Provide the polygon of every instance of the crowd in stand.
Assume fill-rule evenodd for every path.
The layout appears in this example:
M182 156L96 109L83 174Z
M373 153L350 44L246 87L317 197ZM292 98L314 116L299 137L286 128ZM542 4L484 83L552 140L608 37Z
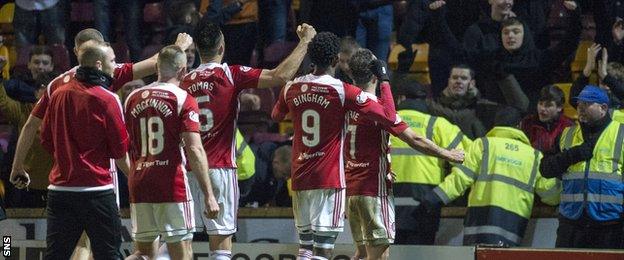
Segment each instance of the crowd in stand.
M8 180L17 138L34 106L50 81L69 68L75 58L68 55L74 44L67 36L91 25L113 44L119 62L137 62L150 57L163 46L174 43L179 32L191 34L202 19L220 26L226 43L224 63L273 68L296 46L295 26L304 22L313 25L317 31L330 31L342 38L335 77L351 83L349 58L360 47L368 48L380 59L396 65L391 83L397 102L397 110L410 109L445 119L469 140L478 140L499 124L497 111L513 111L524 118L515 126L527 136L531 146L543 153L542 171L559 178L567 169L555 169L557 163L570 165L582 158L589 160L599 138L589 133L584 146L570 140L581 148L575 150L561 145L566 127L577 125L576 119L590 116L563 111L566 105L587 106L586 101L571 98L582 97L587 85L597 85L593 93L607 92L607 103L602 108L617 121L622 123L619 110L624 93L624 1L612 0L410 0L322 1L300 0L247 0L85 1L52 0L22 1L2 1L2 8L13 5L12 24L4 25L0 45L0 67L3 79L0 85L0 117L6 131L0 134L2 149L1 182L4 207L45 208L47 178L53 159L36 141L25 159L27 170L32 176L29 190L14 189ZM239 140L236 156L239 167L240 205L252 207L274 206L291 207L289 124L270 121L270 112L279 92L278 88L245 90L240 97ZM422 49L414 47L422 43L428 43L427 83L414 80L414 59ZM119 92L122 99L131 92L156 80L153 76L127 82ZM198 67L201 62L194 44L185 50L189 69ZM420 201L427 201L439 182L429 184L422 194L406 195ZM405 238L404 243L433 243L431 239ZM570 70L571 65L581 56L586 57L578 71ZM599 117L592 121L601 122L600 132L612 121ZM299 67L300 75L310 71L310 61ZM619 217L616 222L621 232L623 223ZM397 218L399 229L406 218ZM403 48L393 57L390 50ZM430 215L439 220L439 211ZM589 101L605 101L600 97ZM571 149L574 154L562 155ZM444 174L450 173L450 164Z

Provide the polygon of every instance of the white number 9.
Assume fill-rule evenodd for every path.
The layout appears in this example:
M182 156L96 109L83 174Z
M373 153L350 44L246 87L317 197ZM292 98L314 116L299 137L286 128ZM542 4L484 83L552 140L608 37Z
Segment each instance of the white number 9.
M302 114L302 130L310 135L302 136L302 140L303 144L309 147L313 147L319 144L320 138L319 140L320 134L320 117L317 111L307 109ZM311 117L312 124L309 123Z

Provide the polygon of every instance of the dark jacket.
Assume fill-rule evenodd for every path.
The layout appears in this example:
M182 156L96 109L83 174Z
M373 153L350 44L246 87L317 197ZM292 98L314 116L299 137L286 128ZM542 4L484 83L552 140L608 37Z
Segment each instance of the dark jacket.
M513 75L509 75L498 81L497 86L502 89L506 90L503 102L497 103L487 99L481 98L479 92L475 87L468 90L466 95L461 97L456 97L450 96L446 88L437 100L429 100L428 105L429 112L434 115L441 116L445 118L460 128L465 135L472 139L484 136L488 130L493 126L493 118L500 105L507 105L515 107L522 112L526 112L528 107L528 100L525 94L522 92L518 83Z
M528 97L530 102L529 106L530 110L534 110L539 96L539 90L550 82L552 74L576 49L580 38L581 26L580 13L578 9L573 13L574 21L564 39L551 48L545 49L536 49L530 30L524 24L524 35L522 47L514 52L509 52L503 48L500 37L501 31L500 24L490 19L483 20L469 28L464 39L463 48L450 32L445 21L441 19L443 11L436 12L435 17L440 29L437 37L448 43L458 56L463 56L476 71L476 79L478 87L484 98L499 103L504 103L504 92L497 86L497 82L507 74L513 74Z
M581 130L583 137L584 143L561 152L559 144L561 138L561 134L557 137L553 155L542 158L540 166L541 175L547 178L561 177L561 175L565 173L570 166L581 161L587 160L591 158L593 149L598 138L611 121L611 118L608 114L600 120L591 125L580 123Z
M558 144L556 139L562 133L563 129L574 124L572 120L561 113L561 115L555 121L545 123L540 121L538 116L535 113L524 118L521 122L520 128L530 139L532 147L540 151L546 155L551 155L555 153L555 148Z

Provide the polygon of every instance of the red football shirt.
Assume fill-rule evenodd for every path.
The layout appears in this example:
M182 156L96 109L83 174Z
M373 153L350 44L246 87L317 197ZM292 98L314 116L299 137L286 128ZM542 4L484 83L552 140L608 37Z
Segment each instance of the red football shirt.
M345 159L345 170L347 189L347 196L361 195L370 196L387 196L391 187L391 183L386 176L390 171L389 148L389 132L396 135L404 131L408 126L403 122L396 126L392 127L387 127L365 118L361 117L358 112L348 111L348 126L346 134L344 155ZM376 101L384 106L388 110L395 112L394 104L389 84L386 82L381 83L381 97L378 101L376 96L368 93L362 93L369 95L371 100Z
M201 124L200 131L210 167L215 168L236 168L235 159L235 135L239 105L238 98L241 90L248 88L256 88L262 69L255 69L243 66L212 63L201 64L197 69L185 76L180 86L196 99L199 107L200 119Z
M56 89L62 85L67 83L74 78L76 69L79 67L77 66L60 75L50 82L47 87L47 91L41 97L31 112L32 115L41 119L43 119L48 106L49 100L52 94ZM110 87L111 92L117 92L122 86L128 82L133 80L133 63L122 63L124 64L119 64L115 67L112 85Z
M291 177L293 190L327 189L332 188L345 188L345 182L343 152L343 143L346 130L346 111L351 110L358 112L361 116L378 122L383 125L391 126L396 124L398 119L395 112L389 110L385 110L383 106L370 99L370 95L353 86L327 75L318 76L310 74L295 79L284 87L273 110L272 117L276 120L282 120L286 114L290 113L294 128Z
M131 140L129 152L134 166L133 173L129 175L130 202L137 203L185 202L191 199L186 178L185 159L182 147L181 133L186 132L199 132L199 117L197 104L194 98L177 86L169 83L157 82L132 92L128 97L125 104L125 116L127 129Z
M50 190L85 191L107 189L113 189L110 158L122 158L127 151L128 137L123 121L122 108L117 95L102 87L87 85L71 78L68 83L58 86L50 98L48 108L51 113L46 113L41 125L41 144L54 156L54 164L49 176Z

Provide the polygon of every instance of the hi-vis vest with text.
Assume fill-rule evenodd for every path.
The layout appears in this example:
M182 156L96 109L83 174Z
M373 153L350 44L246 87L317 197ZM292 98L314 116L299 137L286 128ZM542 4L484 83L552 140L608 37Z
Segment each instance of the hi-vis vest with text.
M569 219L578 220L585 211L591 219L598 221L610 221L620 219L624 210L623 205L624 183L622 177L622 172L624 129L624 125L613 120L601 134L597 141L593 153L591 160L579 162L570 166L562 177L563 190L561 194L560 214ZM560 149L564 150L583 143L581 128L578 124L567 128L563 131L560 140Z
M396 175L396 179L395 183L406 183L438 185L444 178L445 174L445 161L436 157L425 155L413 149L406 143L401 140L397 137L391 135L391 157L392 169ZM463 149L471 143L471 140L464 136L459 128L443 118L429 115L413 110L399 110L398 113L402 120L407 123L414 132L431 140L440 147L448 149Z
M472 245L478 243L504 244L513 246L518 245L521 241L530 217L534 200L534 192L541 196L543 202L553 205L558 202L559 192L559 185L557 179L545 179L539 173L539 164L542 157L542 153L532 147L529 140L521 130L508 127L494 127L485 137L475 140L466 152L464 164L455 164L450 175L437 187L433 191L444 203L448 203L460 196L469 188L471 189L468 199L468 210L464 224L464 245Z

